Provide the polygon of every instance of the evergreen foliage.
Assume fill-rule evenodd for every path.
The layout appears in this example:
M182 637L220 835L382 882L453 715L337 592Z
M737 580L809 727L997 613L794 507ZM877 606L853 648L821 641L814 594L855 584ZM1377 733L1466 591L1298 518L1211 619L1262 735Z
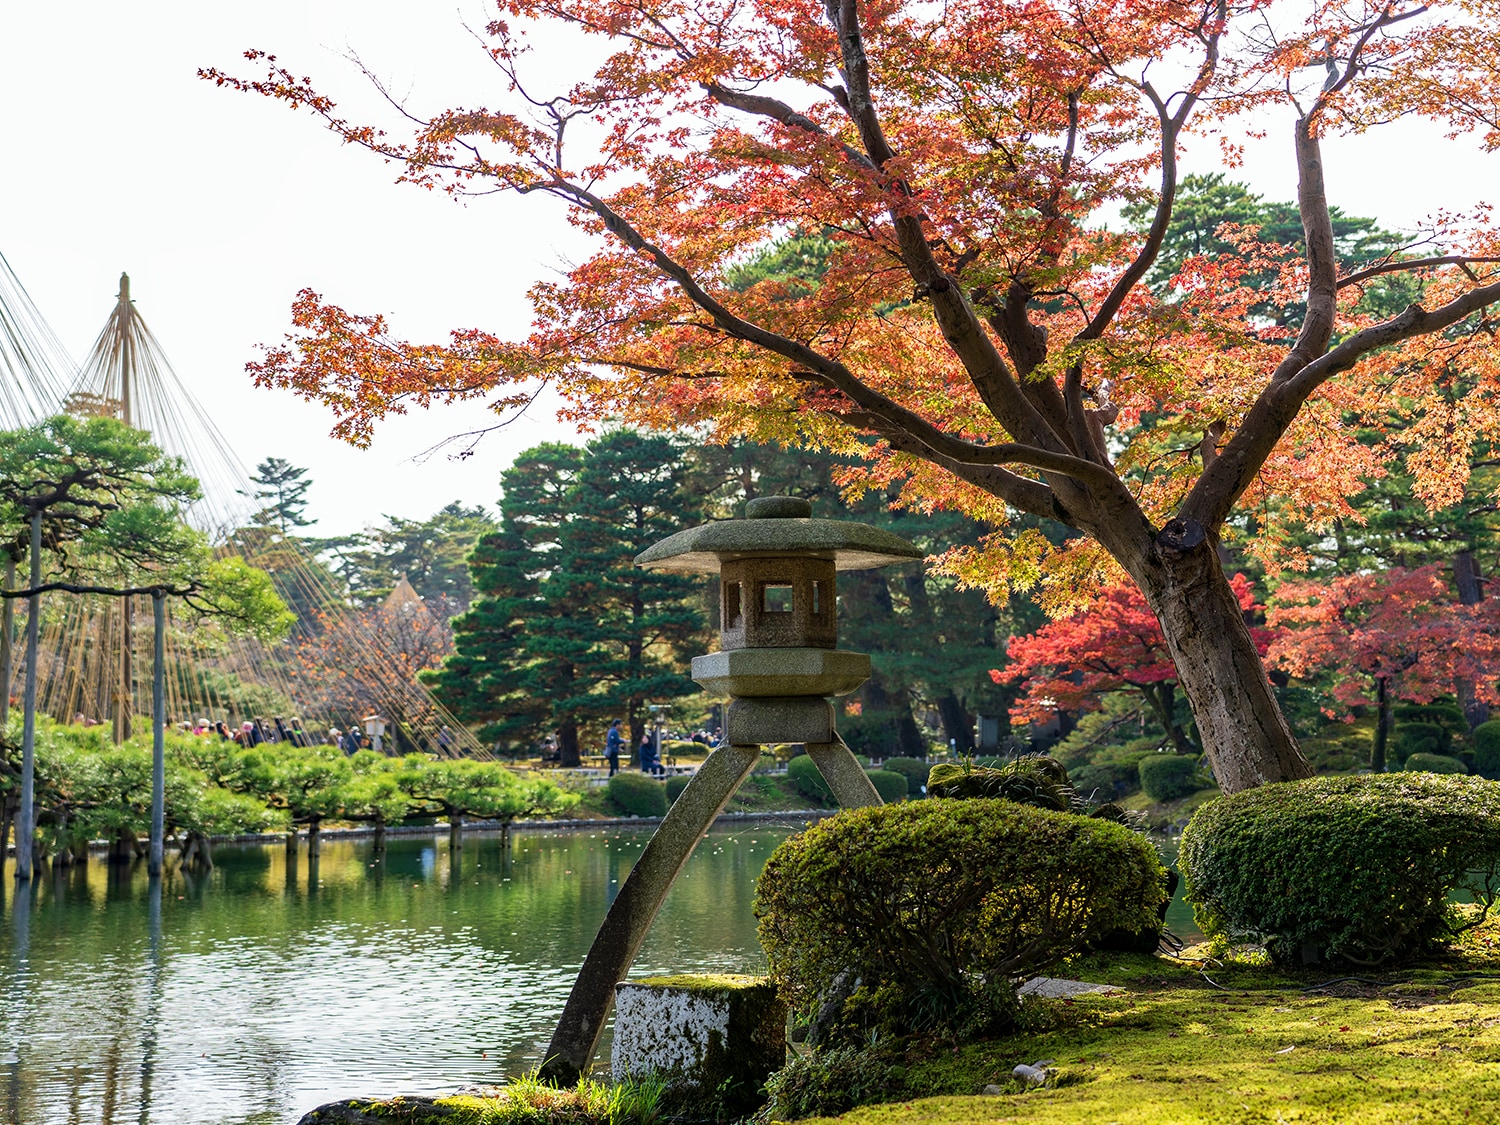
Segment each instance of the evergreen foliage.
M1187 796L1205 786L1204 780L1200 778L1197 762L1193 758L1171 754L1151 754L1140 759L1138 769L1141 787L1147 796L1156 801L1168 801Z
M664 784L640 772L626 770L618 773L609 779L607 789L609 801L621 815L643 817L659 817L665 815L669 804Z
M883 802L889 803L907 800L909 793L907 778L901 773L885 769L867 770L867 775Z
M1179 862L1200 929L1218 942L1261 940L1276 959L1287 962L1327 959L1371 965L1412 955L1451 935L1462 922L1449 896L1463 889L1487 910L1500 874L1500 786L1485 779L1411 772L1322 778L1261 787L1208 802L1197 811L1183 835Z
M306 478L309 469L294 466L282 458L270 457L258 464L249 480L256 488L241 491L241 495L248 496L262 505L251 517L252 526L275 528L284 536L292 535L293 529L308 526L318 521L306 519L304 514L307 503L305 496L312 482Z
M1122 826L997 800L910 801L844 811L785 841L770 857L757 885L756 911L772 977L792 1007L806 1011L836 995L848 996L824 1041L834 1047L865 1042L871 1036L926 1031L965 1035L1010 1025L1017 1011L1014 985L1116 928L1138 931L1155 925L1164 890L1162 867L1150 842Z
M887 759L880 768L901 774L907 780L909 796L914 798L923 796L931 768L930 764L920 759L898 757Z
M826 805L834 803L833 793L812 758L804 753L790 759L787 765L787 776L797 791L818 805Z
M1475 771L1482 776L1492 779L1500 778L1500 720L1492 720L1478 726L1472 733L1472 740L1474 745Z
M388 596L397 581L404 576L430 609L452 616L469 610L474 594L467 558L481 537L495 530L495 521L482 506L469 507L455 500L424 520L386 516L384 526L376 527L339 545L334 552L336 568L347 583L352 597L363 605L375 604Z
M1407 771L1419 771L1438 774L1468 774L1469 770L1461 760L1443 754L1416 752L1407 757L1402 768Z
M533 743L556 731L563 766L580 764L580 728L622 713L631 721L631 746L639 742L647 701L665 701L698 691L683 671L690 643L700 641L703 629L699 588L689 576L636 568L633 557L647 546L700 518L683 486L680 453L671 439L622 430L605 433L583 448L551 443L524 452L503 475L499 529L481 538L469 561L478 597L469 612L453 621L456 651L442 669L425 677L443 701L464 721L484 723L480 736L511 745Z

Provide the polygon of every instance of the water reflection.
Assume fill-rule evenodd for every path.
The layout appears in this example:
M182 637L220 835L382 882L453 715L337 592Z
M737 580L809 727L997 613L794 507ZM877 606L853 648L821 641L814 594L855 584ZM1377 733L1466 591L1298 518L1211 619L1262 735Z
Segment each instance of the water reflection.
M267 1125L292 1121L307 1109L340 1094L437 1092L535 1066L599 922L649 835L612 829L568 834L517 834L508 855L494 836L473 835L451 852L444 837L390 839L382 852L370 841L326 841L319 857L274 846L219 847L213 871L146 878L143 865L109 865L97 860L16 890L8 869L0 873L6 924L0 928L0 1118L25 1123ZM770 851L792 828L712 832L685 869L646 944L635 972L759 971L764 967L750 912L753 882Z

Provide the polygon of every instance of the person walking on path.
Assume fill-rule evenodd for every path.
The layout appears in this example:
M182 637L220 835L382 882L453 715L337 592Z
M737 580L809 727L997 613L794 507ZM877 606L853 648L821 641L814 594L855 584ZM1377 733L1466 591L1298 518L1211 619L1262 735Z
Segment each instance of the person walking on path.
M621 720L617 718L612 721L607 733L605 755L609 765L608 776L614 776L618 771L623 739L621 728Z

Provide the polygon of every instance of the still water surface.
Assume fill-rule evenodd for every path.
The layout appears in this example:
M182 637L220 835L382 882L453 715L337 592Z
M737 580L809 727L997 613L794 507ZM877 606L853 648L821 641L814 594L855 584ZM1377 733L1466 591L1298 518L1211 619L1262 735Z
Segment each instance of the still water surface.
M382 858L368 840L326 841L315 872L304 852L290 865L281 846L220 847L208 876L172 874L154 897L143 871L111 870L102 862L39 880L18 898L9 868L0 879L0 1121L22 1125L279 1125L340 1094L442 1092L475 1082L495 1082L536 1065L602 916L650 833L611 830L516 834L509 856L494 835L470 834L457 860L441 838L392 838ZM685 971L763 972L751 911L754 883L769 853L799 823L715 830L700 846L671 893L638 961L633 975Z
M315 871L304 851L290 865L281 846L219 847L216 868L205 877L171 873L154 895L142 869L112 869L102 862L38 880L18 897L9 867L0 876L0 1122L15 1125L280 1125L339 1095L447 1092L470 1083L492 1083L536 1066L599 922L650 833L611 828L560 833L518 832L508 856L493 835L470 834L456 859L442 837L392 839L382 856L369 840L327 840ZM670 894L633 971L638 976L669 972L760 972L765 969L751 914L754 882L771 850L801 823L791 816L785 824L715 829L698 849ZM1178 902L1168 923L1179 935L1191 931L1191 916Z

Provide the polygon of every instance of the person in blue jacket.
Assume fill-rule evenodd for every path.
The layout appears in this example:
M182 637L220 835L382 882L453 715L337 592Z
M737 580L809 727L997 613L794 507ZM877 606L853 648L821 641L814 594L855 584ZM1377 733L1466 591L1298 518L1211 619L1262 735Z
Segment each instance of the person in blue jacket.
M612 776L618 772L623 739L621 728L621 720L617 718L611 722L606 738L605 756L609 765L608 775Z

